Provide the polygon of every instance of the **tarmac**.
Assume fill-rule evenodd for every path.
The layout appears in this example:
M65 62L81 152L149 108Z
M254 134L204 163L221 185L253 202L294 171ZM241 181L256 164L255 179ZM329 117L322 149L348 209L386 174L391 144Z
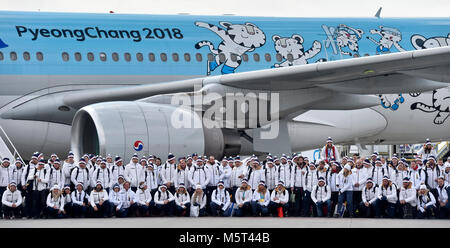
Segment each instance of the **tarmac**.
M450 220L431 219L423 220L410 219L406 220L402 219L383 219L345 218L303 218L291 217L285 218L263 217L241 217L203 217L199 218L181 217L149 217L147 218L116 218L94 219L89 218L79 219L42 219L34 220L30 219L0 220L0 228L169 228L173 227L182 228L231 228L235 227L244 228L323 228L408 228L450 228Z

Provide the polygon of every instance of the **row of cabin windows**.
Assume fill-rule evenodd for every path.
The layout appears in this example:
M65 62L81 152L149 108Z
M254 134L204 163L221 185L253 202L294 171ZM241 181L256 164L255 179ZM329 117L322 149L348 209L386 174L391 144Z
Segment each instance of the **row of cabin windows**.
M161 61L166 62L169 56L165 53L156 54L152 53L148 53L147 57L150 62L155 62L158 56ZM234 62L240 61L248 62L250 57L246 54L242 54L240 60L236 54L231 54L230 59ZM98 59L104 62L108 60L108 55L104 52L100 52L98 55ZM127 52L122 54L124 61L130 62L133 58L132 54ZM111 55L111 59L116 62L120 60L121 54L114 52ZM135 59L140 62L144 61L144 53L135 53ZM93 52L89 52L85 55L88 61L95 61L95 56ZM71 56L68 52L63 52L61 56L63 61L69 61ZM9 57L11 61L16 61L18 58L18 54L15 52L10 52ZM262 61L259 53L255 53L251 55L256 63ZM73 54L75 61L82 61L82 53L77 52ZM38 61L43 61L44 57L42 52L36 52L35 56ZM171 57L174 62L180 61L180 57L178 53L172 53ZM31 54L28 52L23 52L23 59L28 62L31 58ZM202 62L203 58L203 55L199 53L195 53L195 60L198 62ZM189 62L191 61L191 54L187 53L184 53L183 56L184 61ZM263 55L266 62L271 62L272 58L271 54L267 53ZM218 56L220 62L225 62L227 58L225 54L221 53ZM208 61L214 61L216 57L212 54L210 52L207 56ZM279 62L283 61L283 56L280 54L276 54L275 59ZM292 62L294 59L292 54L288 54L287 59ZM0 51L0 61L4 60L5 55Z

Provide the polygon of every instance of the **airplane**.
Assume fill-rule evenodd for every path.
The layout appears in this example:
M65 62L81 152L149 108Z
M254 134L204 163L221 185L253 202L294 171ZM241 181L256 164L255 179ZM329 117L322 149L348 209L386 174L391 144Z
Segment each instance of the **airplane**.
M0 125L25 160L34 152L55 153L63 157L71 150L79 157L83 154L118 155L129 160L132 154L166 156L170 152L179 157L195 152L220 157L241 154L287 153L321 147L329 135L338 144L398 144L423 142L427 138L436 141L450 140L450 67L450 18L304 18L220 16L62 13L0 11ZM227 94L233 94L241 104L230 117L217 115L215 121L222 124L208 128L202 121L209 110L227 112L223 106L195 102L195 96L215 95L214 100L226 100ZM194 127L174 127L172 117L178 110L190 122L201 123ZM277 122L277 135L270 138L262 137L269 126ZM257 100L258 112L249 110L251 100ZM174 103L173 99L194 99L189 104ZM244 119L245 125L232 124ZM275 118L260 118L265 113Z

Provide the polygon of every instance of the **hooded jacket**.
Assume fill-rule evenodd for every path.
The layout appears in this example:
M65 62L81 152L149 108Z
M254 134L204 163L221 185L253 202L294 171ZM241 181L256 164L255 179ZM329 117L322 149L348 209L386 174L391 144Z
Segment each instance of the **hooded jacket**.
M196 192L194 192L191 198L191 204L192 206L196 204L198 204L200 209L202 209L206 207L207 201L206 195L207 194L203 193L201 198L199 202L199 200L196 194Z
M169 182L173 184L174 184L175 179L176 175L176 167L177 167L175 163L171 164L167 161L162 167L160 173L162 184L165 184Z
M16 165L12 166L11 163L8 167L4 167L1 163L0 166L0 187L7 187L12 180L13 178L13 170L15 166ZM15 182L18 183L20 182Z
M326 201L331 199L331 189L328 185L324 184L324 186L319 186L318 184L314 186L311 193L311 198L314 203L321 202L326 202Z
M236 204L241 204L250 203L252 199L253 195L253 193L250 186L248 185L246 189L244 190L241 189L241 187L237 189L235 198Z
M287 203L289 199L289 193L286 189L282 192L280 192L276 189L275 188L272 192L271 197L271 201L276 203L280 203L283 202ZM274 198L278 198L277 200Z
M152 198L150 191L148 188L145 190L138 188L135 195L135 202L139 205L146 205L146 204L151 202Z
M410 204L411 206L416 207L416 194L417 196L416 190L412 185L412 183L410 183L407 188L406 188L402 186L399 193L399 199L400 201L404 200L405 202Z
M138 183L140 169L139 168L140 164L136 163L136 164L131 161L133 160L130 160L130 163L126 165L125 169L125 173L124 176L126 181L130 182L130 186L133 187L138 187Z
M183 194L180 194L177 192L174 194L175 202L177 206L182 206L182 204L185 205L188 203L190 203L190 196L188 192L187 191Z
M438 185L436 189L437 189L438 193L438 200L442 202L445 202L449 200L450 192L450 188L447 182L444 182L444 184L442 188Z
M95 190L92 190L90 195L89 198L89 202L92 207L96 206L96 204L99 204L100 200L107 201L109 198L106 190L104 189L103 189L99 192L94 189Z
M114 206L115 208L120 210L122 207L123 202L123 198L121 194L121 191L117 192L113 191L115 190L110 190L109 197L109 202L111 202Z
M230 188L231 186L231 179L232 169L228 164L225 166L220 165L220 169L222 172L219 179L223 181L224 183L225 188Z
M397 202L397 187L395 184L391 183L388 184L387 187L382 186L384 185L379 186L379 190L378 199L380 199L384 196L386 197L388 202L394 204Z
M31 168L28 178L28 180L31 181L32 185L32 190L36 190L40 191L45 190L48 188L49 176L49 172L45 167L41 169L36 168L32 169ZM36 174L37 178L33 178ZM38 179L41 179L40 183L39 181L38 183Z
M228 208L231 203L230 201L230 197L229 193L224 189L220 189L218 186L213 192L211 196L211 201L215 203L220 206L223 204L222 210L224 211Z
M425 194L423 194L423 195L419 193L417 197L417 209L422 212L425 212L425 207L431 207L431 206L435 207L436 201L434 195L427 190Z
M46 202L47 206L52 208L57 207L59 210L64 211L64 207L65 201L63 195L64 194L60 194L60 196L56 199L55 200L52 196L52 192L50 192L47 197L47 198Z
M158 173L156 169L151 170L147 169L144 173L144 181L145 181L147 185L150 190L153 190L158 188Z
M267 207L269 204L271 200L271 197L269 193L269 192L268 188L265 193L266 194L262 194L256 190L255 191L253 194L252 200L256 202L258 204L262 206L263 206Z
M81 206L85 201L85 200L89 198L90 197L86 194L84 190L83 189L80 193L78 190L74 190L71 194L72 203Z
M379 186L376 186L374 183L372 187L373 188L368 189L366 184L362 190L362 200L364 203L369 202L367 203L372 204L379 198L377 198L379 194Z
M83 189L86 190L91 183L90 179L92 178L90 171L89 171L86 166L84 169L81 168L79 164L72 170L71 176L71 180L74 185L77 185L79 181L83 183Z
M160 204L160 205L164 204L164 200L168 200L170 202L175 200L175 199L172 193L167 190L164 192L161 191L162 186L159 186L157 191L154 196L154 200L155 204Z
M200 184L202 187L202 189L205 189L209 182L210 178L209 171L203 166L201 166L195 165L191 167L190 172L190 181L191 185L195 185Z

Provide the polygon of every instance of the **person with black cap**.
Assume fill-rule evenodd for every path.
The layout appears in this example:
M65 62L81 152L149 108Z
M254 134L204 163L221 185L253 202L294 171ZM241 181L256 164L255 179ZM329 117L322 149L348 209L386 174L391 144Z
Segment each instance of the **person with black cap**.
M118 180L119 175L124 175L125 173L125 166L123 165L123 161L121 157L120 156L116 156L114 160L114 165L110 168L111 174L111 183L110 187L119 181Z
M436 208L435 203L436 205L436 200L433 194L432 195L426 186L427 185L421 185L417 195L417 201L416 199L417 205L417 218L421 219L433 217L435 216L435 212Z
M271 197L271 201L269 207L274 215L275 216L277 216L277 211L281 211L277 209L281 208L282 214L283 212L283 216L287 216L287 212L289 207L288 203L289 199L289 193L286 189L284 185L284 182L280 181L279 181L274 191L272 191Z
M341 160L340 157L339 153L337 149L333 144L333 141L331 137L328 137L326 141L326 145L321 149L321 156L319 157L323 158L328 164L331 160L339 161Z
M424 144L421 148L417 153L417 155L421 157L423 160L427 160L430 156L433 156L435 159L437 156L437 155L436 151L433 146L430 140L430 139L427 138Z
M55 185L64 185L65 180L63 172L61 168L60 161L60 160L56 158L53 162L53 164L50 168L49 173L49 182L48 186L51 188L52 187Z
M73 185L75 185L79 182L83 182L84 190L88 193L88 195L91 190L90 184L91 184L90 178L92 177L90 172L86 166L86 162L84 158L81 158L79 161L77 166L72 170L71 177L71 181Z
M46 210L45 210L47 218L63 218L65 213L64 208L64 204L65 204L60 187L57 185L53 185L51 189L50 187L50 192L47 197L46 204Z
M331 208L331 190L330 186L326 184L326 182L325 178L321 177L319 177L318 182L318 184L313 187L311 195L311 198L315 205L317 210L317 216L322 218L323 214L323 207L326 207L326 209L328 217L332 217Z
M83 218L86 216L87 210L87 205L89 196L87 195L83 189L83 184L82 182L78 182L75 189L71 194L72 204L72 217L79 218Z
M264 181L260 181L258 185L258 188L254 191L251 204L252 208L253 215L254 217L259 216L268 216L270 213L269 209L269 205L271 201L269 190L268 190Z
M436 161L434 156L429 156L427 161L425 162L426 166L423 170L424 176L424 182L427 187L434 196L436 198L438 197L437 186L438 177L440 176L440 172L436 165Z
M169 191L173 194L175 191L174 183L176 174L176 169L177 167L175 161L175 156L171 153L169 153L168 158L166 162L162 167L160 173L162 184L165 184L168 188Z
M379 191L376 203L376 217L379 218L383 216L386 211L389 218L393 218L395 217L396 209L396 205L398 197L397 196L397 186L391 182L391 181L387 175L383 177L382 183L379 187Z
M379 190L378 186L374 185L372 178L367 178L364 188L362 190L362 200L359 204L359 210L360 208L362 214L361 215L367 218L372 217L374 216L376 209L376 202L378 198Z
M171 192L167 190L167 186L163 183L158 189L154 196L154 200L157 212L158 212L159 216L165 216L165 215L169 216L173 216L174 209L175 205L174 201L175 199Z
M118 183L115 183L113 186L111 191L110 191L108 196L110 204L110 212L112 216L114 216L118 217L120 214L120 210L122 209L123 199L121 192L121 189Z
M28 180L32 188L32 193L33 205L32 203L33 217L36 218L40 218L44 207L46 202L47 192L48 187L47 187L49 180L49 174L45 166L46 161L42 159L38 162L38 166L35 168L30 170L29 177L28 175Z
M190 216L196 216L201 217L206 215L207 198L206 195L202 189L202 185L198 184L195 186L195 190L191 198L191 212ZM192 213L195 212L194 214Z
M343 204L345 200L347 203L346 208L348 212L349 217L352 218L354 214L353 211L353 185L354 185L353 181L352 170L351 166L348 162L344 167L343 172L339 174L338 178L338 182L337 185L339 189L338 203L337 210L335 217L341 217L341 219L344 215L344 214Z
M4 192L3 192L1 200L3 213L5 219L10 219L21 218L22 206L22 195L20 191L17 188L16 181L15 183L14 181L9 184L8 189Z
M416 195L417 193L415 189L412 185L412 183L408 177L404 177L402 181L402 186L399 193L399 203L401 208L402 216L405 219L409 219L413 218L414 215L415 217L415 210L417 205L416 202Z
M228 208L230 207L231 203L230 198L230 194L225 190L223 181L219 181L217 187L212 193L210 206L211 210L212 216L229 216L229 213Z
M103 186L104 185L105 185L104 189L109 193L111 184L112 184L112 174L109 168L107 168L107 164L106 160L103 159L100 163L100 166L93 171L92 175L92 179L94 182L101 181Z
M189 216L190 212L190 200L191 202L190 196L185 187L184 183L180 183L177 188L176 192L174 195L176 208L175 211L177 216Z
M142 181L142 182L139 183L139 187L136 193L136 197L135 201L137 205L137 215L140 216L145 217L150 216L151 210L151 206L153 205L152 196L150 191L146 183Z
M71 197L71 192L70 185L64 185L63 189L62 190L62 196L64 199L64 208L65 216L68 217L72 217L73 215L73 203Z
M95 217L103 217L105 218L110 216L110 204L108 194L103 188L101 181L97 181L96 184L95 189L91 191L89 198L90 209L90 216Z
M245 178L243 179L242 180L241 186L237 189L235 198L237 206L236 211L236 216L240 217L245 216L250 216L252 215L251 211L252 213L251 203L253 195L252 187L248 184L248 182Z
M312 204L311 195L312 189L314 185L317 185L318 181L316 170L316 166L314 163L310 163L308 167L308 169L304 175L303 186L304 192L303 201L303 205L302 209L303 211L302 216L305 217L309 217L311 214L311 207L312 209L314 214L316 211Z
M32 216L32 210L33 198L32 189L33 187L31 183L28 179L31 170L33 170L36 166L37 168L39 152L35 152L32 156L29 163L25 166L24 171L22 174L21 182L22 186L22 195L25 196L24 208L23 215L27 217L29 220Z
M135 192L138 186L139 174L139 167L140 165L138 163L139 159L137 154L135 153L132 157L129 163L125 167L125 174L124 174L126 182L130 182L131 188Z

